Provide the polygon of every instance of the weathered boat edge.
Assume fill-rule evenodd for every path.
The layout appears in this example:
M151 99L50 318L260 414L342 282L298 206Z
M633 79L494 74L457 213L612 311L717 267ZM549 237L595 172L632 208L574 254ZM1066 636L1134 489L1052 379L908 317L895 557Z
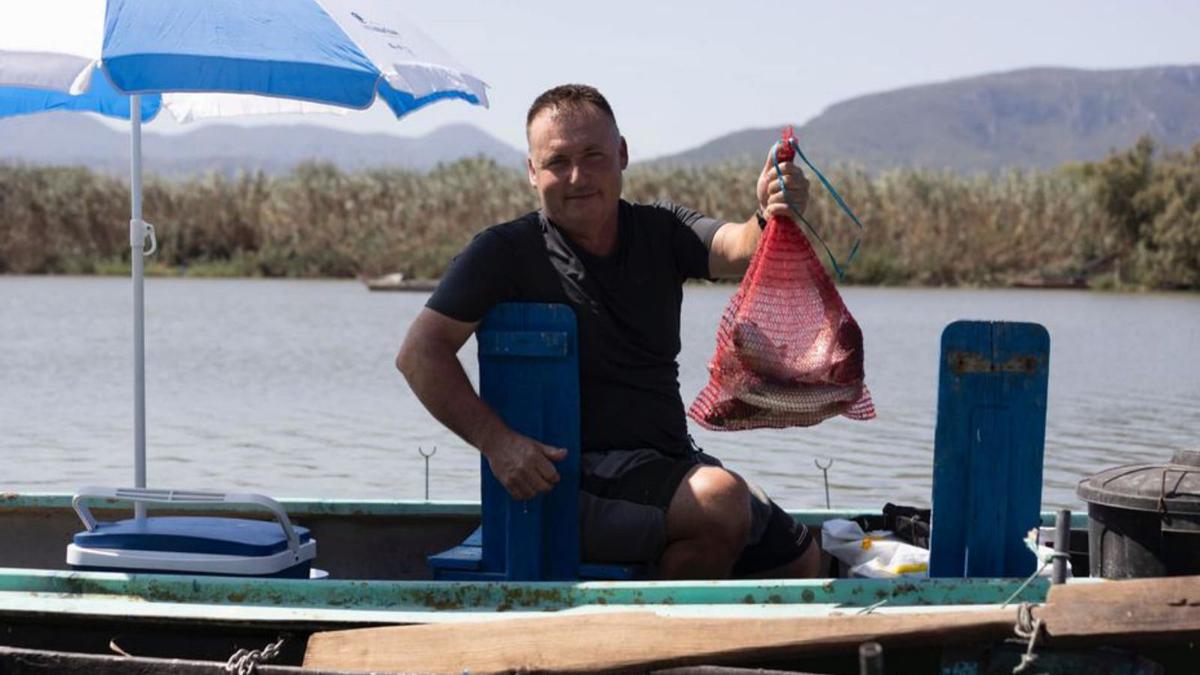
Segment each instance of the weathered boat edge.
M305 609L303 620L317 620L313 615L320 612L331 621L362 621L347 612L372 612L371 621L380 621L379 612L418 614L453 612L544 612L578 608L722 606L741 607L821 606L830 609L860 609L872 606L898 607L988 605L1012 602L1042 602L1050 585L1045 578L1036 579L1023 586L1024 579L866 579L573 582L469 582L365 580L302 580L83 572L0 568L0 611L87 610L91 613L122 612L179 617L182 611L171 606L190 606L191 616L214 612L213 607L237 607L241 618L249 621L257 608L265 620L280 620L277 608Z
M236 577L75 571L9 563L0 569L0 613L11 616L26 613L89 616L136 616L150 619L196 621L337 624L421 623L560 611L606 611L617 608L643 608L686 613L700 607L732 614L788 613L808 615L886 607L888 611L910 608L957 607L1043 601L1049 586L1045 580L1003 579L862 579L576 582L450 582L351 575L313 581ZM417 523L452 518L468 525L479 516L479 503L464 501L422 501L294 498L278 499L288 513L299 521L332 517L394 529L397 518ZM64 523L70 515L72 494L48 493L0 493L0 516L40 514ZM826 520L875 513L870 509L810 509L788 511L795 519L817 529ZM94 500L94 511L127 511L129 505L113 500ZM238 507L174 507L170 510L239 511ZM1085 515L1072 519L1075 527L1086 526ZM1042 513L1043 524L1053 523L1054 513Z
M319 515L368 516L429 516L433 517L454 516L479 516L480 502L465 500L404 500L292 497L277 497L277 501L283 505L289 516ZM36 509L70 509L73 495L59 492L0 492L0 516L7 511L26 511ZM785 509L797 522L817 526L829 519L848 518L878 513L878 508L866 507L855 509ZM245 509L234 505L172 505L171 510L190 511L237 512ZM1071 530L1087 530L1087 513L1073 512L1071 520ZM127 508L128 502L109 499L97 501L96 510ZM1054 526L1056 513L1044 510L1041 514L1041 526L1048 527Z
M427 501L421 500L355 499L335 499L292 497L281 497L276 500L282 504L289 515L397 516L479 516L480 504L474 501L452 500ZM0 515L12 511L72 509L73 494L58 492L0 492ZM181 505L170 505L170 511L238 512L246 510L244 506L229 504ZM129 508L129 502L111 499L99 499L92 502L96 510Z
M853 579L575 582L457 582L373 575L369 566L343 567L345 573L318 580L74 571L62 565L62 549L80 525L71 508L72 495L52 492L0 493L0 529L41 548L37 558L24 554L0 555L0 630L8 631L8 648L63 650L52 656L64 663L78 660L80 673L101 664L92 657L105 652L112 640L138 654L218 660L240 648L257 647L290 634L279 663L300 664L306 637L318 631L406 624L451 624L541 617L646 612L665 617L741 620L811 618L866 614L906 615L1015 609L1021 603L1045 603L1050 589L1049 579ZM329 545L326 562L335 569L340 558L382 559L401 573L423 565L426 553L479 523L480 504L469 501L428 501L291 498L279 499L287 513ZM879 514L878 509L790 509L790 516L818 530L825 520ZM114 500L93 499L92 510L108 519L129 517L130 505ZM242 511L239 507L173 506L163 511ZM1086 528L1086 515L1075 514L1072 529ZM439 541L416 541L415 536L433 531ZM1054 513L1041 513L1043 526L1053 523ZM1106 583L1098 580L1075 579L1072 584Z

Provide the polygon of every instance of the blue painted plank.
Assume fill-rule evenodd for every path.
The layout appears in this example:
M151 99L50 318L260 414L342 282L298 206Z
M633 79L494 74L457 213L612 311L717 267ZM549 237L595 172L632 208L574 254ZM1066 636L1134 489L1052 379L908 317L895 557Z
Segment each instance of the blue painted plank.
M478 571L482 565L482 548L477 546L461 545L430 557L429 564L439 571L437 578L442 579L449 579L442 571L447 570L461 570Z
M461 546L470 546L478 548L482 547L482 527L477 527L461 544Z
M561 480L550 493L526 502L514 502L491 472L486 460L481 458L482 484L484 568L489 573L503 573L508 580L565 580L577 578L580 559L578 522L579 502L580 411L577 331L574 313L568 306L533 303L506 303L491 310L479 327L481 396L513 430L552 446L568 449L568 456L556 465Z
M969 468L970 408L961 378L954 374L969 358L983 358L991 352L990 325L978 322L954 322L943 331L941 339L938 403L934 455L930 568L930 576L962 576L966 562L966 534L969 515L967 472Z
M512 429L547 444L568 449L568 457L557 465L561 480L551 492L525 502L513 501L492 473L486 459L481 458L481 527L457 548L429 559L438 580L509 580L634 579L646 574L642 565L581 564L578 525L579 502L580 418L577 333L573 311L565 305L517 303L500 305L489 312L479 327L480 395Z
M433 569L435 578L442 579L449 579L444 570L478 570L482 568L483 562L482 539L482 526L477 528L458 546L429 557L428 562Z
M1019 323L1001 323L995 327L995 361L1003 366L1000 372L1001 394L1016 415L1009 429L1008 482L1010 499L1005 530L1010 535L1005 538L1005 575L1026 576L1036 567L1036 559L1020 541L1029 530L1039 526L1043 480L1045 429L1047 409L1050 339L1045 328L1037 324Z
M587 580L630 580L642 578L645 571L642 565L629 564L631 565L585 563L580 565L579 574L580 579Z
M561 331L529 331L507 330L488 330L477 335L478 350L479 356L490 356L567 357L569 352L569 333Z
M1005 547L1002 534L1006 533L1006 515L1009 504L1009 485L1006 479L1007 467L1008 429L1011 422L1008 410L997 397L999 392L994 382L981 382L975 393L981 398L970 412L966 488L969 492L965 538L965 575L970 577L1003 576Z
M1049 338L1043 326L1025 323L959 321L951 324L943 331L935 444L930 574L935 577L1025 576L1032 572L1036 561L1022 541L1026 531L1039 525L1049 348Z

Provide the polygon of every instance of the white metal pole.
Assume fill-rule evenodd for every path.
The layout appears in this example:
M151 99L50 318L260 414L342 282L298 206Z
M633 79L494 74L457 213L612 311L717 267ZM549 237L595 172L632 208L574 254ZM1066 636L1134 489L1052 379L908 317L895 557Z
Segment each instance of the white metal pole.
M134 414L135 458L135 487L146 488L146 446L144 362L144 307L143 254L145 238L145 227L142 217L142 168L140 95L132 95L130 99L131 143L131 205L130 236L133 295L134 333L134 385L135 407ZM135 503L135 518L140 521L146 518L146 508L144 503Z

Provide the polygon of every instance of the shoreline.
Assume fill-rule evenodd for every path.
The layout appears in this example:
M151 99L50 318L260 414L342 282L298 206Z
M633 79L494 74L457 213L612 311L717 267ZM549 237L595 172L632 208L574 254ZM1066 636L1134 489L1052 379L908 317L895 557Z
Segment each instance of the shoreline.
M1098 278L1085 285L1075 284L1067 285L1056 283L1052 278L1046 283L1031 283L1028 275L1004 283L986 284L964 284L880 283L874 284L843 281L835 284L839 288L999 290L1017 290L1031 292L1075 292L1184 295L1200 295L1200 289L1182 288L1156 288L1133 285L1120 285L1108 279ZM370 290L389 291L432 292L440 279L405 279L391 288L388 281L376 285L376 279L363 276L331 276L309 275L305 276L219 273L200 264L180 270L161 266L148 266L145 270L145 279L210 280L275 280L298 281L338 281L357 282ZM0 272L0 278L129 278L131 273L128 267L123 269L113 266L97 272L39 273L16 273ZM735 286L740 282L732 280L713 281L691 280L685 282L684 286Z
M832 199L818 190L805 213L832 251L859 251L845 279L862 284L903 287L1092 287L1101 290L1200 290L1200 252L1189 210L1200 171L1200 146L1188 152L1161 151L1144 141L1097 161L1040 172L976 178L919 170L899 170L873 177L849 170L833 172L832 178L863 218L866 230L853 229ZM159 254L147 261L147 276L196 277L346 278L403 271L406 278L436 278L484 224L505 222L537 205L524 176L486 161L462 161L423 175L307 169L276 177L151 182L145 206L162 227ZM128 221L127 195L118 185L93 172L0 166L6 201L0 271L24 273L129 274L129 241L115 224ZM751 164L732 164L693 170L631 170L624 198L647 204L666 195L721 220L750 211L752 198L739 188L757 173ZM487 200L462 200L462 185L489 185ZM78 195L88 196L83 210Z

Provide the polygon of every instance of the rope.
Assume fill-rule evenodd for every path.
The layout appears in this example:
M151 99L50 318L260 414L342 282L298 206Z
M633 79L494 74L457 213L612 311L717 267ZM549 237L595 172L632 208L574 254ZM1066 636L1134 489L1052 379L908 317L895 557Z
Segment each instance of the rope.
M1036 643L1044 627L1043 621L1040 617L1035 619L1032 614L1033 604L1024 602L1018 607L1017 622L1014 628L1016 635L1028 641L1027 648L1020 661L1011 672L1015 675L1020 675L1029 671L1038 657L1034 652Z
M839 206L851 219L857 227L859 231L850 253L843 264L839 264L830 248L809 221L806 220L800 211L788 196L776 152L782 141L776 142L769 152L769 157L776 171L781 190L789 207L823 247L839 280L844 278L844 266L848 266L855 257L861 243L861 233L865 228L834 187L809 159L805 155L799 146L797 141L793 138L788 142L797 155L814 173Z
M888 603L888 599L886 598L884 599L865 607L857 612L856 611L856 615L865 615L873 613L875 609L877 609Z
M251 675L256 672L258 666L261 662L270 661L278 655L286 638L281 635L276 642L268 644L262 650L253 650L239 649L229 658L224 667L226 672L241 675Z
M1036 578L1042 573L1052 560L1052 558L1049 558L1044 561L1040 567L1036 570L1002 603L1001 607L1002 609L1008 605Z
M1006 607L1036 578L1056 559L1063 559L1069 561L1069 554L1065 552L1055 552L1045 556L1042 565L1038 568L1002 603L1001 608Z

